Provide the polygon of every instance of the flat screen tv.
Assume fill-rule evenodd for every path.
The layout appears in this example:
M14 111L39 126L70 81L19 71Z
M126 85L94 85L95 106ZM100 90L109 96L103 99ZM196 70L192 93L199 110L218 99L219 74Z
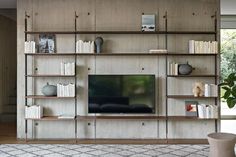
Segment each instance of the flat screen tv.
M155 75L89 75L88 84L88 113L117 114L122 114L120 113L129 114L150 114L155 113Z

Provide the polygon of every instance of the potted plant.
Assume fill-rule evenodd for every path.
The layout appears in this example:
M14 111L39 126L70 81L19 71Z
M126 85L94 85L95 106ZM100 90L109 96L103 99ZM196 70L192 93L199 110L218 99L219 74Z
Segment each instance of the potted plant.
M223 97L226 101L229 108L233 108L235 106L236 102L236 73L233 73L229 74L227 78L221 83L218 85L221 86L225 91L225 92L223 96Z

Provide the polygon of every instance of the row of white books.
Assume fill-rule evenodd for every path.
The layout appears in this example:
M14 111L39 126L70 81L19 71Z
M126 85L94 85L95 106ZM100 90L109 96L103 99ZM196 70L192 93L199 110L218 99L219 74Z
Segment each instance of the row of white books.
M36 53L35 46L35 42L33 41L26 41L24 45L24 52L27 53Z
M216 41L201 41L189 40L189 53L193 54L196 53L194 54L203 53L207 53L205 54L211 53L215 54L218 53L218 42Z
M95 48L94 43L94 41L86 41L78 40L76 43L76 53L94 53Z
M62 75L75 75L75 63L74 62L70 63L66 63L62 62L61 62L60 66L61 64L60 73Z
M198 117L201 118L218 118L218 107L215 105L214 105L198 104Z
M173 62L168 62L168 74L171 75L178 75L178 67L179 63Z
M67 84L57 84L57 97L74 97L75 95L75 84L71 83L69 84L65 85Z
M214 97L217 97L218 95L218 86L214 84L205 84L204 88L205 86L204 91L204 96L207 97L212 97L210 96Z
M26 106L25 109L25 118L39 119L43 117L43 107L35 105L31 105L33 106Z

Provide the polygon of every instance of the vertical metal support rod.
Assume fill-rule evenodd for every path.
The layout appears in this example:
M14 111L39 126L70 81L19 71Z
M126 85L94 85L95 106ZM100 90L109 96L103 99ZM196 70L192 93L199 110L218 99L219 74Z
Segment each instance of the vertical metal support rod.
M166 106L166 141L168 144L168 76L167 78L168 72L168 67L167 69L168 65L168 56L167 54L165 58L166 66L166 87L165 85L166 91L166 98L165 102ZM167 31L168 27L167 18L167 10L165 13L164 19L165 17L165 33L166 31L165 36L165 42L166 50L168 50L168 38Z
M215 132L218 132L218 120L220 116L220 105L218 97L216 99L215 97L215 105L219 106L218 107L218 119L215 120ZM217 72L218 66L218 54L216 54L214 60L215 58L215 83L217 86L218 82L218 70ZM217 41L217 33L218 35L217 30L217 14L215 11L214 19L214 23L215 29L214 27L215 31L214 29L215 33L215 41ZM219 97L219 89L218 91L218 95ZM219 46L218 48L219 51ZM216 45L218 46L220 45Z
M75 84L75 140L77 144L77 59L76 50L77 34L77 20L78 16L76 12L75 13L75 18L74 22L75 30L75 35L74 33L75 37L75 54L74 58L75 64L75 74L74 78Z
M28 90L27 83L27 54L25 54L25 108L27 105L27 88ZM27 32L26 34L27 28L27 18L29 18L29 17L25 11L25 43L27 40ZM27 119L25 119L25 140L27 143L27 134L28 132Z

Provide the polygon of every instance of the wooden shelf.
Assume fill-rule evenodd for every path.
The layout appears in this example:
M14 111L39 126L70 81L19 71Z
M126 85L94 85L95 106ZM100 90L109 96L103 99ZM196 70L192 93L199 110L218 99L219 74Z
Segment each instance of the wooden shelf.
M71 99L76 97L63 97L51 96L37 95L30 95L26 96L26 98L39 99Z
M25 34L76 34L76 32L74 31L25 31Z
M215 56L218 54L214 53L193 53L195 54L189 53L180 53L172 52L168 52L167 55L170 56Z
M66 121L64 120L69 121L67 120L72 121L70 120L75 120L75 117L74 119L64 118L58 118L58 116L45 116L39 119L33 118L26 118L27 120L31 120L46 121Z
M203 97L205 96L201 97L195 97L192 95L167 95L167 98L180 99L206 99L219 98L217 97L211 97L213 96L209 97Z
M54 74L56 75L52 74L54 75L44 74L35 74L33 75L26 75L26 77L74 77L77 75L60 75Z
M27 55L38 56L61 56L59 55L68 56L74 56L77 54L75 53L25 53L26 57Z
M98 119L96 120L102 119L107 120L105 119L113 120L111 119L116 120L116 119L121 120L123 120L121 119L126 120L215 120L218 118L200 118L196 117L182 116L155 116L151 115L141 116L125 116L127 115L119 116L105 116L107 115L103 116L104 115L96 116L89 115L87 116L79 116L81 115L75 117L77 118L75 119L80 120L93 120Z
M217 120L217 118L201 118L197 117L183 116L168 116L167 119L170 120Z
M25 53L26 56L61 56L75 56L79 55L94 56L109 56L126 55L142 55L159 56L190 56L216 56L217 54L210 53L208 54L203 54L205 53L200 54L196 54L182 53L176 53L172 52L164 53L157 53L141 52L131 52L115 53L104 52L100 53Z
M26 34L201 34L214 35L218 32L212 31L158 31L150 32L134 31L130 31L126 30L128 31L25 31Z
M109 116L107 115L100 115L92 116L94 115L82 116L79 115L75 118L78 119L82 120L97 119L117 119L132 120L144 119L145 121L145 119L150 120L166 120L166 116L162 116L148 115L143 116L143 115L138 116L137 114L137 116L135 115L136 116L122 115L118 116L114 115Z
M167 75L167 77L219 77L216 75Z
M143 55L157 56L161 55L164 56L168 53L155 53L141 52L138 53L136 52L131 53L133 52L123 53L110 53L107 52L103 53L78 53L75 55L84 55L99 56L113 56L128 55L132 56Z

